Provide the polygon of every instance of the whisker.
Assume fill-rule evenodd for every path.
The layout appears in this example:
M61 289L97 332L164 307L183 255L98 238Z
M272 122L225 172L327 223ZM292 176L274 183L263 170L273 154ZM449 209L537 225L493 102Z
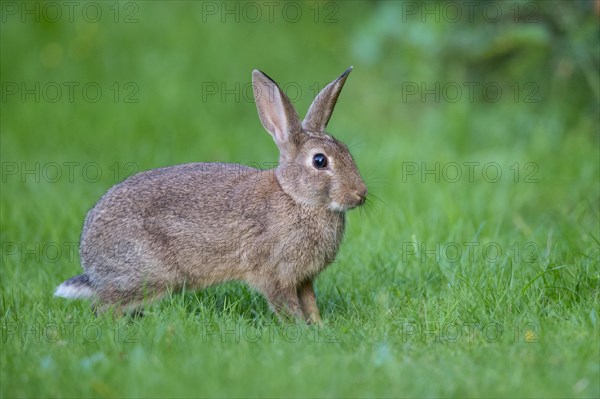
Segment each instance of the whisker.
M374 216L379 224L382 224L382 219L373 206L373 202L372 201L368 196L365 202L361 208L364 207L364 209L363 209L365 217L369 214Z
M366 199L369 200L369 197L380 202L384 205L390 210L393 210L391 206L385 201L383 199L372 193L369 193L368 196L370 196Z
M362 146L362 145L366 144L366 141L359 141L357 142L347 142L347 145L350 150L358 146Z

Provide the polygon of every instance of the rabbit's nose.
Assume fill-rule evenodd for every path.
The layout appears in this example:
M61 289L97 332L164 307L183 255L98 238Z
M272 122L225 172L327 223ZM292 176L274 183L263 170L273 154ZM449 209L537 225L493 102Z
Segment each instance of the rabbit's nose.
M368 192L366 186L362 186L355 191L355 195L359 198L359 202L361 206L366 200L366 197Z

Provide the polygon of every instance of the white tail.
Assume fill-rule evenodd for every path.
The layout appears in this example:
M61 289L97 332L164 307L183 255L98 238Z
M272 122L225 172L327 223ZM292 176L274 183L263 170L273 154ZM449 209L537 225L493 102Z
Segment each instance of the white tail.
M75 276L67 280L57 287L54 293L54 297L60 297L72 299L90 298L96 296L89 282L88 276L84 274Z

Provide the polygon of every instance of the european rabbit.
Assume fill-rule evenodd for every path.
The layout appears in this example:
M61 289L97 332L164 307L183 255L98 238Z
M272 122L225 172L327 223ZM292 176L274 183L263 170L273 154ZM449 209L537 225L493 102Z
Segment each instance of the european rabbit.
M244 281L264 295L275 311L314 323L320 321L313 285L314 278L334 260L344 233L345 211L365 203L367 189L346 146L324 132L351 67L338 78L325 87L313 102L302 123L290 101L273 80L256 69L252 74L255 99L261 123L273 137L280 152L279 164L275 169L261 170L235 164L215 163L194 163L156 169L137 174L112 187L87 214L80 241L80 256L84 273L67 280L56 289L55 295L68 298L91 298L102 308L114 305L121 309L134 309L147 300L158 298L169 290L176 290L183 287L198 288L233 280Z

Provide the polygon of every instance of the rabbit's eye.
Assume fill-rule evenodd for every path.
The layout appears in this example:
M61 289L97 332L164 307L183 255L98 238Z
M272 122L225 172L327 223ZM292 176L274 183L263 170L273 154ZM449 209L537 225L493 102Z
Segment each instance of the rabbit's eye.
M326 156L321 153L319 153L314 155L313 160L313 164L315 168L320 169L326 168L328 164L328 160Z

